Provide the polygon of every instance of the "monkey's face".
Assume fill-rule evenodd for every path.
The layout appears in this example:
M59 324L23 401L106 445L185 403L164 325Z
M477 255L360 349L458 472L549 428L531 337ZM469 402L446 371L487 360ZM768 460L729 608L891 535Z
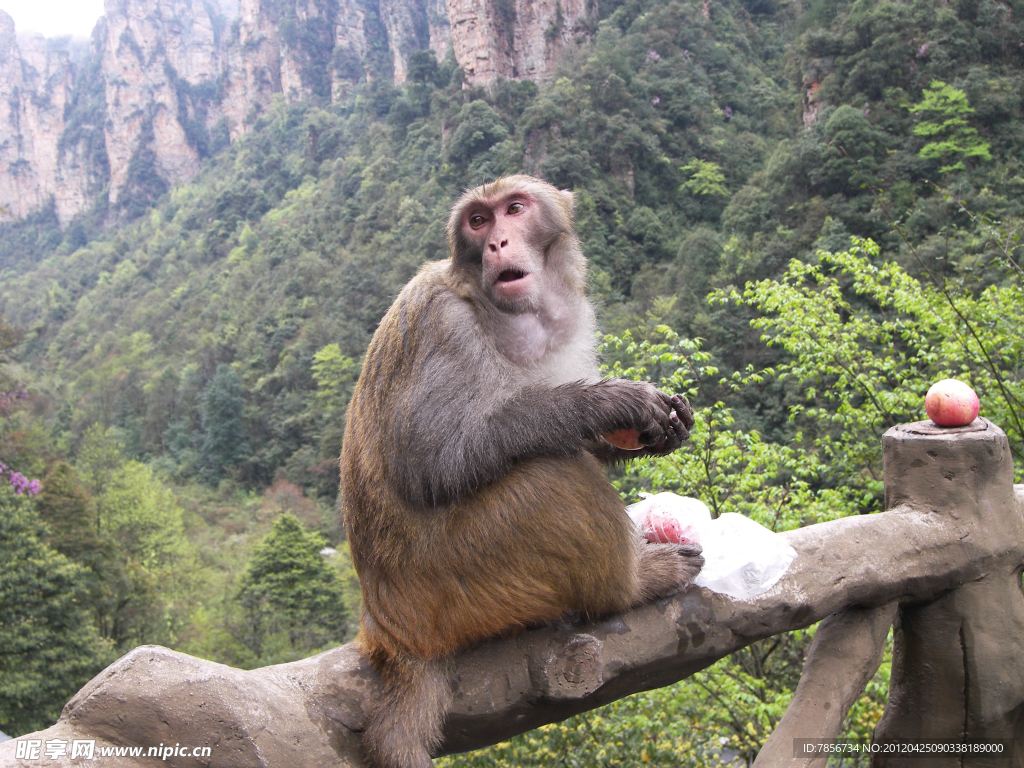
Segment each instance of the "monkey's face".
M467 256L478 255L481 287L497 306L508 311L523 312L536 308L542 288L545 250L551 238L550 227L546 223L542 204L533 196L522 190L514 189L506 193L472 202L461 212L460 233L465 244Z

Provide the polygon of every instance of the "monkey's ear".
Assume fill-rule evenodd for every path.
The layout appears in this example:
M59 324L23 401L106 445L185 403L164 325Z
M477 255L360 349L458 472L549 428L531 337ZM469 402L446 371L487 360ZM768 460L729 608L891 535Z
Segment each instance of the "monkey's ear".
M565 207L570 215L574 213L575 200L573 192L570 190L567 189L559 191L563 199Z

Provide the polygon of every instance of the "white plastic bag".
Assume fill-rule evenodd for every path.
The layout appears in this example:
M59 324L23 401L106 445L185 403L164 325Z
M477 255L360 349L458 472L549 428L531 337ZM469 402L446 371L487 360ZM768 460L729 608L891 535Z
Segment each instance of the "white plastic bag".
M741 600L766 592L783 576L797 554L784 538L740 514L726 513L713 521L709 510L700 500L665 492L648 497L626 508L631 518L645 533L649 541L658 542L701 543L705 563L694 584Z

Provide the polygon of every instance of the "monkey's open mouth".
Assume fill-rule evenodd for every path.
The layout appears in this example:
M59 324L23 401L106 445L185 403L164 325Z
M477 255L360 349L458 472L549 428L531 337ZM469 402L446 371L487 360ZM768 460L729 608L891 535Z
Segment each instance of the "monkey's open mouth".
M503 283L513 282L521 279L525 277L527 273L514 269L506 269L499 274L496 282Z

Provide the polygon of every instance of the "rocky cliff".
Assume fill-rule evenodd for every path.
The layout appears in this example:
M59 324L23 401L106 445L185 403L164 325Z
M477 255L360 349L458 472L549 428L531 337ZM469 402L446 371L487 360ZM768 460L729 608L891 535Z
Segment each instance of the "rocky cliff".
M66 126L65 114L72 99L74 72L68 51L51 49L44 38L38 36L17 41L13 19L0 10L0 204L10 216L21 217L53 201L63 223L86 206L89 195L89 169L78 142L62 141Z
M410 54L431 49L440 61L451 51L464 72L467 86L484 86L496 78L542 80L586 14L585 0L239 0L236 17L230 21L213 0L105 0L105 14L96 27L88 54L74 62L66 45L36 37L18 39L11 17L0 10L0 206L18 218L51 204L62 226L99 199L109 222L133 215L171 185L195 175L203 158L245 133L277 93L289 100L324 104L345 99L362 78L389 77L398 85L406 80Z
M202 102L193 92L215 82L223 69L224 51L218 40L219 17L211 13L211 7L197 0L106 0L102 34L101 67L105 83L106 120L105 139L109 168L109 201L116 205L124 194L135 195L151 191L147 184L173 183L196 174L204 147L200 132L207 127ZM152 171L157 178L149 178L144 171Z
M575 33L579 23L586 15L586 0L450 0L446 0L454 53L470 85L484 85L499 77L507 79L542 79L551 70L556 55Z

